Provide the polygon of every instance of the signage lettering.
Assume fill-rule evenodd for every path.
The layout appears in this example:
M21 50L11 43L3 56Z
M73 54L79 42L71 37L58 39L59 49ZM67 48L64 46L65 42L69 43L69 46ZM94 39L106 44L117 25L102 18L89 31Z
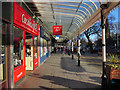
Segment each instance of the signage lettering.
M62 26L60 25L56 25L58 26L53 26L53 35L62 35Z
M23 23L27 25L32 28L33 28L33 31L37 29L37 25L34 20L32 24L31 18L29 18L27 19L23 13L22 16L22 23Z
M15 24L33 33L38 35L39 29L39 25L33 20L35 19L33 19L29 16L30 15L26 13L28 12L25 12L23 8L16 2L14 2L14 24Z
M19 72L21 73L17 75L17 78L19 78L23 73L24 72Z
M34 64L37 65L37 62Z

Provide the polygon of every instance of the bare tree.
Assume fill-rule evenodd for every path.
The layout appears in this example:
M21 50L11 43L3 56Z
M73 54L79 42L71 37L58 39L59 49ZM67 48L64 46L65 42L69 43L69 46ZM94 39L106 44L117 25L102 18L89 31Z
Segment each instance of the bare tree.
M92 26L85 31L84 33L88 41L88 45L90 48L90 52L93 52L93 46L92 42L90 38L91 35L96 34L97 34L100 38L102 34L102 30L100 25L102 24L99 22L98 22Z

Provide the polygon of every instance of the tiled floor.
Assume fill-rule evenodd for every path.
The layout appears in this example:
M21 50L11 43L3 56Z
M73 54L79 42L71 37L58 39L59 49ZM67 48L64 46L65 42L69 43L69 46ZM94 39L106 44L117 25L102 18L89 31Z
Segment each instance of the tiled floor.
M53 54L46 60L44 64L40 65L37 69L19 84L16 88L40 88L44 89L57 88L66 88L70 89L75 88L94 88L98 89L101 88L101 75L102 70L101 66L102 62L102 58L97 56L98 55L92 54L88 54L82 55L81 60L81 65L79 68L77 65L77 56L74 56L74 59L71 59L71 56L67 55L59 54Z

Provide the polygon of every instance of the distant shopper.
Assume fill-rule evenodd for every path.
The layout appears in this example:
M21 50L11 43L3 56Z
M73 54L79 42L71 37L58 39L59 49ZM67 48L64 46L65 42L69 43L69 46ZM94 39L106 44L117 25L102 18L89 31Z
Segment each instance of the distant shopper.
M65 47L63 47L63 54L65 54Z
M70 47L68 47L68 54L70 57Z
M56 53L56 47L54 47L54 53Z

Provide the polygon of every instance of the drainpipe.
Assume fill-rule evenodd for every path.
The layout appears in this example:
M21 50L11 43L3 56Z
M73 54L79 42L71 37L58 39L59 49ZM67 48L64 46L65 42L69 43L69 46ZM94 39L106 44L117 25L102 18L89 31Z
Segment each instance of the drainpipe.
M73 50L73 39L72 42L72 59L74 59Z
M103 10L108 8L108 5L106 4L102 4L101 7L101 20L102 34L102 67L103 65L102 70L102 78L101 76L102 80L102 87L103 89L107 88L107 82L106 69L106 44L105 31L105 23L106 19L103 14Z
M81 57L80 48L80 35L78 35L78 66L80 66L80 55Z

